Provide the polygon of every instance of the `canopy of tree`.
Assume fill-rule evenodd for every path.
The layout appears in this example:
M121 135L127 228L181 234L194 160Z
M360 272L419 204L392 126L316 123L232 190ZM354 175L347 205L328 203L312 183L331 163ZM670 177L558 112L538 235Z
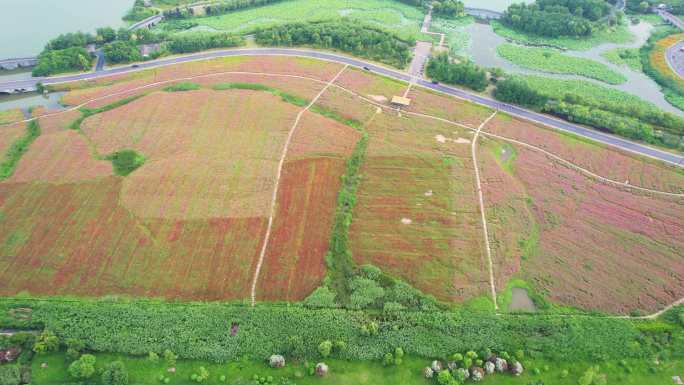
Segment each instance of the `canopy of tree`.
M168 42L168 49L174 53L184 53L195 52L208 49L234 47L243 44L244 40L242 37L228 33L224 33L196 32L197 33L188 33L173 35Z
M91 66L92 59L89 53L82 47L71 47L69 48L54 50L45 50L39 55L37 64L33 70L33 76L46 76L66 72L83 71L89 69Z
M238 10L248 8L257 7L273 3L279 2L284 0L228 0L203 6L203 14L210 15L217 15L229 13ZM196 14L195 7L189 7L177 7L164 11L164 17L172 19L180 19L193 17Z
M468 61L457 63L451 62L447 54L442 54L429 60L426 71L427 75L431 78L445 83L461 85L477 91L482 91L488 86L488 80L486 71L473 63Z
M125 63L142 60L142 56L137 46L131 42L118 40L105 44L103 48L107 61L111 63Z
M443 0L439 1L432 1L433 11L435 14L452 18L465 16L465 10L464 3L459 0Z
M582 37L591 35L596 23L610 12L610 7L604 0L538 0L529 6L523 3L511 5L502 17L501 21L513 28L521 31L549 37L570 36Z
M376 27L365 25L355 20L344 19L337 21L329 21L314 23L295 23L272 27L258 32L255 39L259 44L268 45L279 45L290 46L305 45L324 48L332 48L375 60L400 68L406 67L410 59L410 48L415 43L402 40L394 34L384 31Z
M541 110L546 104L549 99L545 96L540 94L523 82L515 79L507 79L497 83L497 86L494 95L496 99L506 102L520 105L537 110Z
M126 21L136 22L143 20L156 14L158 12L151 8L145 7L143 0L136 0L133 7L126 13L122 19Z

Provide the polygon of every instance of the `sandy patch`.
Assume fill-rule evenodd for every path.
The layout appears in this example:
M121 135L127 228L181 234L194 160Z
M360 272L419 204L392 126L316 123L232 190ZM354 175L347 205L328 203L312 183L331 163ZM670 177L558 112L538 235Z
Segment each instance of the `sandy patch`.
M412 223L412 220L408 218L402 218L401 221L402 224L408 225Z
M388 101L387 97L380 95L368 95L369 98L375 101L380 103L384 103Z

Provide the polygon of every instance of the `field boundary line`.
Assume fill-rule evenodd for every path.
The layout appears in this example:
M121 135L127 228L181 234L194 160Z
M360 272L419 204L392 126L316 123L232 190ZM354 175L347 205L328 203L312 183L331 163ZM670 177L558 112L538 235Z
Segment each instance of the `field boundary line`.
M276 178L270 204L270 212L266 232L253 278L251 289L251 306L254 307L256 303L256 288L263 262L270 238L276 208L277 198L282 171L290 143L303 114L311 108L325 92L339 77L348 67L346 64L321 90L311 101L310 103L297 114L295 121L289 131L279 160Z
M476 131L471 144L472 159L475 172L476 185L481 215L481 219L484 238L486 255L488 264L488 270L491 294L495 310L498 311L499 309L497 301L497 296L494 278L493 265L487 223L486 219L483 193L482 189L479 169L476 152L477 152L477 140L483 127L496 116L498 111L495 111L479 125Z

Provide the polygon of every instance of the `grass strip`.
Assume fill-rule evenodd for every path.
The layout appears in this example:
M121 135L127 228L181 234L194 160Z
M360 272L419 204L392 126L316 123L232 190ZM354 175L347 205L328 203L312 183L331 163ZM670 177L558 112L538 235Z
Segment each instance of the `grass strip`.
M13 174L19 161L23 155L28 149L31 143L41 134L41 130L37 118L29 122L27 126L26 134L14 142L8 150L2 163L0 163L0 181L7 179Z
M75 130L80 130L81 123L88 117L100 113L105 112L124 105L136 100L146 95L147 94L140 94L128 97L127 97L104 106L96 108L92 108L82 107L78 109L83 115L77 119L70 124L68 128Z

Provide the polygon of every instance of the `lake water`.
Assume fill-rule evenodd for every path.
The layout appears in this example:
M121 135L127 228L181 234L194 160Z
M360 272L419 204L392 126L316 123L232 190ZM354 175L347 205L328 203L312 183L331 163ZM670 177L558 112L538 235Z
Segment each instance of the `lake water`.
M121 18L133 4L134 0L0 0L0 5L2 9L0 13L0 24L2 28L0 35L0 59L35 56L41 51L47 41L62 33L75 31L94 32L97 27L107 26L118 27L125 25Z

